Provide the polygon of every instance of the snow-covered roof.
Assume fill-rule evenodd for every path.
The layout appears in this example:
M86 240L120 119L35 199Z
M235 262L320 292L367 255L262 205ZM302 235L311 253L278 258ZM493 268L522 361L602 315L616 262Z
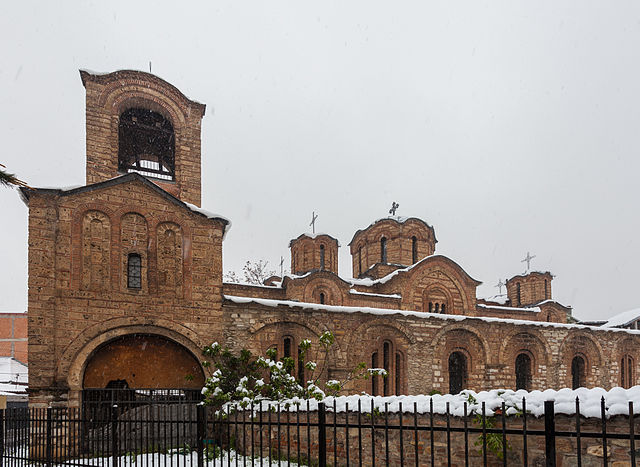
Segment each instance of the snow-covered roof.
M620 313L609 318L603 325L605 327L612 327L625 326L638 319L640 319L640 308L637 308Z
M341 306L283 300L234 296L225 294L224 298L234 303L243 304L253 303L271 307L286 306L296 308L341 313L362 313L383 316L399 315L427 319L431 318L454 321L481 321L489 323L496 323L570 329L580 329L603 332L620 332L631 334L640 335L640 330L633 330L621 328L607 328L568 323L560 323L541 321L524 320L509 318L483 317L422 312L418 311L377 308L371 307Z
M338 247L342 247L338 239L327 233L319 232L317 233L303 233L299 235L296 239L292 239L289 244L289 247L296 240L300 239L302 237L306 237L312 239L313 239L317 238L321 236L325 236L331 238L331 239L336 241Z
M72 195L122 183L133 180L139 180L144 184L157 192L170 201L178 205L183 206L192 211L209 219L213 219L222 221L224 225L223 240L231 226L231 221L225 217L217 214L214 214L206 210L189 203L186 203L149 180L144 176L135 172L129 173L120 175L107 180L89 185L83 185L74 187L56 188L31 188L21 187L20 193L23 200L27 205L32 192L37 191L48 192L66 195Z
M364 292L358 291L354 289L350 289L349 292L350 294L367 296L374 297L387 298L400 299L402 298L400 294L383 294Z
M351 278L344 280L352 285L369 286L386 283L399 274L407 272L428 260L440 257L445 259L455 264L473 281L478 285L483 283L474 279L470 276L454 261L443 255L434 254L423 258L412 265L398 269L378 279L365 278L361 279L357 278Z
M498 294L489 297L483 298L483 299L487 301L496 302L504 305L508 300L508 298L507 294Z
M28 370L27 366L11 357L0 357L0 394L5 395L9 394L26 393L26 391L28 380Z
M395 221L396 223L403 224L410 220L414 220L419 222L423 224L434 232L434 240L437 244L437 240L435 237L435 233L432 226L431 226L421 219L416 217L392 216L389 216L377 219L364 229L358 229L354 234L351 241L350 240L349 245L351 245L357 236L361 233L367 230L376 224L380 222L387 221Z
M357 411L359 401L362 412L371 413L373 401L374 411L396 413L400 411L400 403L404 412L414 413L414 406L420 414L429 413L431 400L433 403L433 413L438 414L445 414L449 403L449 413L454 416L464 416L464 403L467 402L467 414L481 413L483 401L485 405L486 415L492 417L505 402L506 415L515 415L522 412L522 399L526 399L526 411L536 417L544 415L544 401L554 401L554 410L556 414L575 415L576 397L580 402L580 414L588 418L601 418L601 398L605 398L605 417L629 414L629 401L640 401L640 385L627 389L616 387L608 391L602 388L579 388L575 390L567 388L557 390L549 389L542 391L536 390L532 391L503 389L476 392L471 390L464 390L459 394L399 396L379 396L359 395L328 397L323 400L328 410L338 412ZM280 402L281 406L288 403L289 411L307 411L307 401L296 398ZM253 410L260 409L265 410L278 404L275 402L261 402L253 406ZM308 406L310 411L317 411L319 401L311 399Z
M554 277L551 273L550 271L530 270L522 273L516 274L511 277L511 278L507 279L507 283L519 277L525 277L534 274L547 275L547 274L552 276L552 278Z
M531 312L539 312L542 310L538 307L520 307L502 306L482 304L477 304L477 307L488 309L493 309L503 311L510 311Z

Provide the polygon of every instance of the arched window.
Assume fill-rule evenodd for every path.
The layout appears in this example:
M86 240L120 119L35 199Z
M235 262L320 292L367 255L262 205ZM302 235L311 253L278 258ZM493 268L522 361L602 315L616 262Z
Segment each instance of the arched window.
M383 344L383 367L387 372L387 377L383 379L383 395L386 396L390 395L390 386L389 381L391 374L390 356L391 352L391 344L386 340Z
M320 269L323 270L325 269L325 246L321 244L320 247Z
M358 250L358 270L360 276L362 273L362 247L359 247Z
M399 395L403 393L402 383L403 381L403 357L400 352L396 352L395 357L395 395Z
M463 353L456 351L449 356L448 363L449 385L449 394L458 394L467 386L467 360Z
M283 349L284 357L286 358L290 358L291 356L292 339L289 337L285 337L283 340Z
M544 281L544 298L547 299L548 297L548 282L546 278Z
M414 236L412 238L412 264L414 264L418 261L418 257L417 238L418 237Z
M530 356L524 353L520 353L516 358L515 362L516 384L516 390L522 389L529 390L531 382L531 360Z
M174 130L171 122L162 115L147 109L137 108L132 108L124 111L120 116L119 127L119 146L118 155L119 171L126 173L136 172L146 176L172 181L175 177L175 139Z
M378 393L378 376L371 376L371 394L373 395L377 395ZM371 359L371 368L373 369L377 369L378 367L378 354L377 352L373 352Z
M516 296L517 304L519 307L521 304L521 288L520 283L517 283L516 286L516 292L517 298Z
M440 311L440 305L441 304L437 303L435 305L435 313L439 313Z
M432 313L433 311L433 303L431 302L430 301L428 307L429 313Z
M324 293L321 293L319 294L320 304L325 304L325 295Z
M141 256L136 253L132 253L128 255L127 268L127 284L128 288L133 289L140 289L142 284L142 267Z
M579 356L575 356L572 360L571 365L572 385L572 389L577 389L577 388L585 386L585 361L583 357Z
M629 388L634 385L633 372L633 360L630 355L624 354L621 360L621 368L620 372L621 378L621 387L625 388Z
M443 304L441 304L441 312L443 315L446 311L446 306L443 302Z
M383 263L387 263L387 239L383 236L380 241L381 257L380 261Z

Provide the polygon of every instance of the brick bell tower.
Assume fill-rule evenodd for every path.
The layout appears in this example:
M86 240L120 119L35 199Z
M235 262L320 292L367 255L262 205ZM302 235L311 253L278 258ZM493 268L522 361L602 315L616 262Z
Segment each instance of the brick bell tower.
M122 70L106 74L96 74L86 71L80 71L82 82L86 89L86 185L94 184L131 172L141 173L162 188L185 202L200 206L201 202L201 121L205 112L205 105L189 99L174 86L151 74L138 71Z

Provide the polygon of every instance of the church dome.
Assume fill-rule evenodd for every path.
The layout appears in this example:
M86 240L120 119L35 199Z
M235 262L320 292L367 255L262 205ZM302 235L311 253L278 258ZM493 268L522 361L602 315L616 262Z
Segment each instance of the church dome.
M417 217L407 217L392 216L376 220L366 228L356 232L349 244L352 257L353 273L354 277L370 276L375 277L385 275L395 269L412 265L435 252L435 245L437 241L433 227Z

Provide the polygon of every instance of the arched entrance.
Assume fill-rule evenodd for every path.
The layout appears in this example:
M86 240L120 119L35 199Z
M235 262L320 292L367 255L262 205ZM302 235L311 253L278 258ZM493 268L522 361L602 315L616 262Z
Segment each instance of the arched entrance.
M166 389L180 388L191 389L201 389L204 384L204 374L198 359L180 344L161 336L144 334L131 334L114 339L99 347L90 357L85 367L83 382L83 389L125 388Z

